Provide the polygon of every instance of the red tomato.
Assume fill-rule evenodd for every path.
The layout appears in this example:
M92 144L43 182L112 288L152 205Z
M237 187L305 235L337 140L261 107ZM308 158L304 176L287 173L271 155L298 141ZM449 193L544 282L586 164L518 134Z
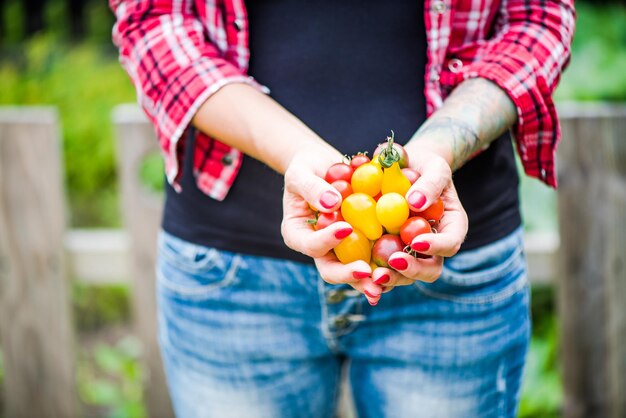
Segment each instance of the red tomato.
M350 162L351 168L355 169L362 165L363 164L370 162L370 158L367 155L360 153L354 156L353 156Z
M431 227L428 221L423 218L418 216L414 216L409 218L400 228L400 236L402 240L406 245L410 245L413 239L417 236L422 234L431 232Z
M429 221L438 221L442 218L444 211L444 206L443 202L440 197L434 202L425 210L418 213L416 215L424 218Z
M311 222L313 225L315 230L319 230L323 229L332 224L336 222L344 220L342 216L340 211L335 211L330 213L319 213L316 220Z
M411 168L406 167L401 170L402 172L412 185L413 184L414 184L417 179L418 179L419 175L417 171Z
M397 161L399 164L400 168L404 168L408 167L409 161L409 157L407 152L402 145L397 143L393 143L392 145L396 152L398 157ZM387 148L388 144L387 142L378 145L373 154L373 159L379 159L379 155Z
M350 165L343 163L336 163L328 168L325 176L325 180L329 183L333 183L334 181L341 180L345 181L350 182L354 169Z
M344 200L350 195L354 192L351 185L349 181L341 180L337 180L331 183L331 185L337 190L338 190L341 195L343 200Z
M377 240L372 248L372 257L371 261L380 267L389 267L388 260L393 253L403 251L405 246L398 235L388 234L384 234Z

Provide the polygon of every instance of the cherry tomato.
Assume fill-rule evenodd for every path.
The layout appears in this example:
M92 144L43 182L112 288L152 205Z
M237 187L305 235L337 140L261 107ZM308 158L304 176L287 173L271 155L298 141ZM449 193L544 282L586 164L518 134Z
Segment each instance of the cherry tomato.
M425 210L417 213L416 215L424 218L429 221L438 221L442 218L444 211L444 206L443 201L439 198L434 202Z
M422 234L431 232L431 227L428 221L423 218L418 216L414 216L406 220L400 229L400 236L402 240L406 245L410 245L415 237Z
M403 146L399 144L394 142L392 146L398 152L399 156L398 161L400 168L404 168L408 167L409 163L409 159L407 151L405 150ZM378 145L372 156L372 160L378 160L378 157L382 152L388 146L387 141Z
M342 216L340 211L335 211L330 213L325 213L319 212L317 218L312 223L315 230L319 230L323 229L332 224L336 222L344 220Z
M417 171L411 168L407 167L402 169L402 172L409 181L411 185L415 183L415 182L419 177L419 175Z
M337 190L338 190L342 197L342 200L344 200L350 195L354 192L350 183L350 182L343 180L337 180L331 183L331 185Z
M376 214L376 201L370 196L364 193L354 193L343 200L341 207L341 211L343 218L355 228L363 232L368 239L373 240L379 238L382 234L382 225L378 220Z
M325 180L329 183L333 183L335 181L340 180L344 180L350 183L352 175L354 171L350 165L343 163L336 163L328 168L325 176Z
M407 202L403 196L397 193L391 193L383 194L377 202L376 205L376 215L379 222L389 233L396 234L400 233L400 228L409 217L409 207Z
M381 190L383 176L383 172L381 168L371 163L365 163L357 168L352 176L351 184L354 193L364 193L370 196L376 196Z
M384 234L375 242L372 248L372 262L376 264L376 266L389 268L388 260L393 253L403 251L405 246L399 236L391 234Z
M403 172L400 168L398 162L392 164L389 168L385 168L383 171L383 179L381 185L381 192L384 194L395 192L403 196L407 193L411 186L410 182L405 176Z
M370 264L371 256L371 249L370 242L364 233L355 228L354 228L352 233L341 241L334 249L335 254L341 263L346 264L359 260L363 260Z
M353 169L355 169L364 164L370 162L370 158L366 155L362 153L359 153L351 158L350 164Z

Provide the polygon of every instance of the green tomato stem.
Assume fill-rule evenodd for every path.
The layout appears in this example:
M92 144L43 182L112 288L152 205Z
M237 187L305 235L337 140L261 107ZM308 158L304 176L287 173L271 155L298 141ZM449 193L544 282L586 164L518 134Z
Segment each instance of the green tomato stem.
M380 163L383 168L390 168L392 165L400 160L400 155L398 151L393 147L394 141L394 133L392 129L391 133L391 137L387 137L387 147L379 154L378 158Z

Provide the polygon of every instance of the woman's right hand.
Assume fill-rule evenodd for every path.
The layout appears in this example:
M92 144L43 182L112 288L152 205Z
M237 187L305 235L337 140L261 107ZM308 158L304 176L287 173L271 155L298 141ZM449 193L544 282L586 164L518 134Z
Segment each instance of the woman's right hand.
M341 207L341 194L323 179L327 168L341 160L342 156L338 151L320 144L312 144L298 151L291 160L285 173L285 186L283 198L283 218L281 228L283 239L288 247L313 258L321 276L327 282L333 284L348 284L366 296L370 304L377 304L383 289L380 285L374 284L371 276L372 270L367 262L360 260L345 265L340 262L331 250L341 242L352 230L349 223L342 221L334 223L316 232L308 221L316 217L311 205L321 212L333 212Z

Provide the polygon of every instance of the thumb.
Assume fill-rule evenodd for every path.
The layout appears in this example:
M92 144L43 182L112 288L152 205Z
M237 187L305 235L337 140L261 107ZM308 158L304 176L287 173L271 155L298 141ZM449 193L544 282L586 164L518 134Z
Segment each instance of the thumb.
M321 212L331 212L338 209L342 200L341 193L306 167L292 169L288 179L286 178L286 191L299 195Z
M423 210L430 206L433 202L439 198L444 190L449 186L452 180L452 175L450 167L443 159L434 159L425 163L418 169L420 176L411 187L407 193L406 198L411 209L418 212Z

